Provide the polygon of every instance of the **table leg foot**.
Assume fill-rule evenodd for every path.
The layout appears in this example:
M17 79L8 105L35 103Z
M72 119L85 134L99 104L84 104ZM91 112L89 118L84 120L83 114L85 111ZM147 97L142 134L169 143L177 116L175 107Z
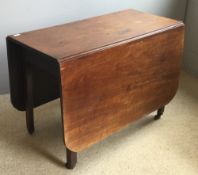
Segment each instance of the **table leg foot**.
M154 119L156 120L160 119L164 112L165 107L163 107L159 109L158 108L157 115L155 115Z
M77 162L77 153L72 151L67 148L66 149L67 157L67 161L66 166L68 169L72 169L76 167L75 166Z

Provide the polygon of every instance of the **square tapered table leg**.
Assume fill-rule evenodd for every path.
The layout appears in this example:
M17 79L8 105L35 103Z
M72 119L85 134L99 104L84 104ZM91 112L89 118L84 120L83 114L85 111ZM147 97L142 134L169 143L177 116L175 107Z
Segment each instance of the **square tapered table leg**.
M66 147L67 160L66 167L69 169L73 169L75 166L77 162L77 153L72 151L67 148Z
M34 124L33 107L33 94L32 73L31 66L27 64L26 65L26 70L25 68L26 72L26 123L28 131L31 134L33 134L34 130Z

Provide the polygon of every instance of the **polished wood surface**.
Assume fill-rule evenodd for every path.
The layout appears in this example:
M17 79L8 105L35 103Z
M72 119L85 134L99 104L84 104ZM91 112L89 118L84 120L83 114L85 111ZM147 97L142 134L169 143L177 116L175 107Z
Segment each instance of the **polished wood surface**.
M39 30L19 34L7 37L8 58L12 104L19 110L26 110L27 91L25 69L27 64L31 66L32 73L33 102L31 106L36 107L59 97L61 98L61 107L62 113L65 145L69 151L70 168L76 165L76 153L100 141L115 132L125 127L133 121L155 110L161 115L163 107L174 97L178 87L179 76L183 46L184 32L184 26L182 22L177 21L170 19L139 12L134 10L126 10L124 11L80 21Z
M174 96L178 87L178 79L180 70L181 56L183 44L183 26L175 29L161 33L156 35L148 36L139 40L130 42L89 55L79 59L67 61L61 65L62 98L65 140L67 147L76 152L80 151L101 140L124 127L133 121L167 104Z
M139 37L147 34L153 32L159 32L159 30L165 30L170 27L181 25L181 23L174 20L145 13L140 12L133 10L127 10L119 12L80 21L57 26L25 33L21 33L20 35L10 36L15 40L36 50L57 59L60 62L86 53L95 50L126 40Z

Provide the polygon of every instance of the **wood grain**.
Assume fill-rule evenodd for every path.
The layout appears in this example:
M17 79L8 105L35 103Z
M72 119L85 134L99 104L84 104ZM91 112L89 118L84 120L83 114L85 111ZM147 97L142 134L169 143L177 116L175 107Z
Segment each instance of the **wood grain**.
M47 28L29 32L21 33L20 36L10 36L12 38L20 43L32 48L47 55L57 59L60 62L71 57L75 57L84 53L99 49L99 48L103 47L139 36L165 29L169 27L180 25L180 22L170 19L149 14L140 12L135 10L123 10L125 11L118 12L88 19Z
M62 97L65 140L66 146L73 151L77 152L84 149L126 126L133 121L167 104L174 96L177 91L183 43L183 26L173 30L167 31L156 35L148 36L139 40L133 41L120 45L92 54L80 58L67 61L61 64Z

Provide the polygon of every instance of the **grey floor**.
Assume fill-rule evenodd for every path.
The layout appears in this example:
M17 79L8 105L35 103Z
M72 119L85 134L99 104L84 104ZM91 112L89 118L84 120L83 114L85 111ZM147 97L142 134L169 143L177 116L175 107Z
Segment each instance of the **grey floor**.
M0 174L3 175L32 175L38 174L55 175L69 175L73 174L78 175L132 175L198 175L198 79L192 78L187 73L182 73L181 81L178 93L174 99L167 107L164 115L162 119L158 121L153 120L154 113L132 124L127 128L103 141L80 153L78 157L78 164L74 170L68 170L64 167L65 157L65 149L62 138L61 122L59 101L57 100L40 107L35 110L35 123L36 131L33 136L29 136L26 131L25 120L25 114L16 110L10 105L9 95L0 95Z

